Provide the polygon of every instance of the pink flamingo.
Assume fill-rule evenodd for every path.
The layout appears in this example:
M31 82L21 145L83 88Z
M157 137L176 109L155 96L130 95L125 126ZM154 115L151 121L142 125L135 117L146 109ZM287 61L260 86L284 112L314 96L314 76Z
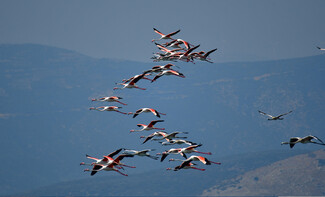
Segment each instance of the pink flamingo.
M123 105L128 105L124 103L123 104L120 100L119 102L119 99L124 99L121 97L115 96L111 96L109 97L104 97L96 99L97 98L92 99L92 101L102 101L113 102L117 102Z
M138 130L130 130L130 132L134 132L138 131L149 130L155 129L160 130L165 130L165 128L157 128L153 126L158 122L164 122L164 120L153 120L155 121L151 121L148 125L141 124L137 124L138 127L142 127L142 129Z
M118 109L122 108L123 107L111 106L102 106L98 107L90 107L89 110L105 111L113 111L118 112L123 114L127 114L127 113L119 111Z

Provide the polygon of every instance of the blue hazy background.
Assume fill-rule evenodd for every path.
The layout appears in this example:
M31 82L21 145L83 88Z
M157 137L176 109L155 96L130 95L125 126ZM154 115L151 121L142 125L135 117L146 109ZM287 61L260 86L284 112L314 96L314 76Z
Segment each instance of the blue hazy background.
M325 2L321 0L295 0L273 1L266 0L222 1L192 1L179 1L167 0L162 2L141 0L133 1L100 1L70 0L49 1L33 0L28 1L6 0L0 0L0 18L1 32L0 43L33 43L54 46L73 50L92 57L131 60L149 62L148 56L157 48L149 41L156 36L152 30L153 26L162 32L167 33L181 29L178 36L195 44L201 44L201 50L207 50L218 47L218 55L212 54L216 62L267 60L309 56L318 54L314 47L318 45L324 46L325 28L323 24Z
M78 163L86 160L85 154L100 157L121 147L136 149L156 148L153 154L169 149L153 142L142 145L139 136L152 133L128 133L139 123L147 123L157 118L149 114L142 114L135 119L113 112L88 111L89 107L105 104L91 102L91 98L114 95L121 96L127 105L120 111L134 111L142 107L151 107L167 114L157 126L166 128L168 132L177 131L189 131L189 140L204 144L199 150L212 152L211 161L222 161L234 155L276 150L276 154L269 154L257 158L264 161L263 165L276 160L288 157L306 150L313 151L322 148L318 146L298 146L288 152L288 146L280 146L281 141L287 140L292 136L302 136L313 134L323 139L325 102L324 79L325 54L315 46L325 47L324 1L92 1L33 1L0 1L0 102L1 153L0 172L0 188L3 195L16 194L52 184L83 179L97 183L104 177L120 177L114 173L98 173L94 178L83 172ZM139 84L148 90L120 90L113 92L114 83L139 73L161 63L152 62L150 58L157 49L151 40L160 37L152 30L153 26L164 33L181 30L177 36L193 44L201 44L200 49L207 51L214 48L219 48L211 57L215 64L200 62L195 64L180 62L176 63L187 78L163 77L153 83L141 80ZM124 162L130 165L136 165L137 169L127 169L126 173L136 182L142 180L140 174L156 169L159 177L167 174L164 169L172 165L166 161L162 163L146 158L132 158ZM268 122L257 110L278 114L293 110L283 121ZM250 163L255 158L247 157L245 166L260 166ZM211 176L205 174L211 184L218 171ZM204 182L196 191L203 190ZM187 179L181 176L177 180ZM219 169L227 168L225 164ZM85 195L87 192L74 195ZM66 196L70 193L59 193Z

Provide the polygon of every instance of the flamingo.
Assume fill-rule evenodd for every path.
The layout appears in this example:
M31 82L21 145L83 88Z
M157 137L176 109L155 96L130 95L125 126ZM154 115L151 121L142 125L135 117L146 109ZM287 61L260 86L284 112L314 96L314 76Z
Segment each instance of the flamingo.
M186 52L182 53L176 53L172 55L170 55L170 58L176 58L176 59L188 62L193 58L191 57L195 54L192 54L192 51L198 48L201 45L198 45L194 47L187 50Z
M167 135L163 136L163 138L159 139L156 140L164 140L162 139L171 140L177 138L181 139L185 139L188 137L178 137L177 135L181 133L188 134L188 132L182 132L176 131L169 134L165 134Z
M217 50L217 48L215 49L213 49L209 51L206 53L203 51L197 53L193 53L193 57L202 61L206 61L210 63L214 63L212 62L208 59L208 56L213 52Z
M114 165L113 164L107 165L99 164L95 164L92 170L88 169L84 169L84 172L89 171L91 171L91 174L90 175L92 176L98 172L99 171L103 171L101 170L108 171L115 171L125 176L129 176L128 175L123 173L118 170L119 169L114 168Z
M294 137L290 138L290 141L288 142L282 142L281 145L286 144L290 144L290 148L293 148L295 144L300 143L304 144L311 143L322 145L325 145L325 144L322 140L315 136L309 135L302 138L300 137ZM317 140L320 142L311 141L313 140Z
M127 83L134 79L135 78L139 77L141 74L137 75L136 75L128 79L123 79L122 81L123 83ZM145 72L144 71L145 75L141 78L144 79L152 81L150 80L152 79L145 77L152 74Z
M113 152L108 154L108 155L102 157L104 158L100 159L97 158L93 157L92 157L87 154L86 155L87 158L90 159L94 160L96 161L93 163L97 164L104 164L108 163L108 162L113 160L112 157L113 157L123 150L125 148L121 148L119 149L118 149ZM83 162L81 162L80 165L85 165L85 163Z
M180 44L183 43L186 48L186 50L190 49L190 44L187 42L181 39L176 39L176 43Z
M163 66L158 65L153 67L149 70L148 70L144 72L158 73L165 70L174 70L170 67L176 66L174 67L179 67L173 64L169 63Z
M215 164L221 165L221 163L219 162L215 162L211 161L204 157L200 156L192 155L192 156L185 160L173 159L168 160L171 161L177 161L188 162L188 163L192 161L199 161L205 165L211 165L212 163Z
M160 44L156 43L154 44L162 51L166 53L163 55L172 56L170 55L175 55L179 53L181 52L176 52L184 49L180 48L178 48L171 50L170 50Z
M200 152L194 149L203 145L202 144L198 144L196 145L192 145L185 148L182 148L181 151L183 153L190 153L195 152L197 153L210 155L213 153L209 152Z
M134 114L133 117L134 118L140 114L143 113L147 113L151 112L152 113L156 116L160 118L160 114L162 115L166 115L166 114L158 112L157 110L150 108L142 108L138 109L135 113L131 112L127 113L130 114Z
M170 41L172 42L168 42L161 44L161 45L165 47L169 47L178 49L185 50L185 49L180 46L182 43L183 42L179 42L177 41L178 39L174 40Z
M97 164L106 165L114 164L114 166L116 165L123 166L131 168L137 168L134 166L129 166L124 164L120 162L124 157L132 157L135 155L120 154L122 155L119 155L116 159L112 159L114 158L108 156L104 156L104 158L100 160L97 160L97 162L89 163L81 162L80 165L85 165L92 166ZM88 157L88 158L95 159L97 158ZM119 166L118 168L120 168Z
M131 80L132 81L121 83L115 83L118 85L123 85L123 87L114 87L113 90L128 88L135 88L143 90L147 90L145 88L141 88L136 85L135 85L140 79L144 77L147 73L142 73L144 74L138 75Z
M157 160L158 158L158 157L150 155L148 152L153 151L156 149L151 149L139 150L141 151L126 149L123 153L123 154L127 154L141 156L149 157L149 158Z
M99 107L90 107L89 110L93 110L102 111L100 112L105 111L113 111L118 112L123 114L127 114L127 113L119 111L118 109L122 108L123 107L111 106L101 106Z
M159 31L155 28L153 28L154 31L161 36L159 39L153 39L152 42L157 41L164 39L170 39L174 40L170 37L180 32L180 30L178 30L174 32L168 34L164 34Z
M158 136L164 136L168 133L161 131L157 131L153 133L148 136L140 136L140 138L147 138L143 141L142 145L143 144L152 139L153 137ZM155 139L158 140L162 140L160 139Z
M124 99L121 97L115 96L111 96L109 97L104 97L96 99L97 98L92 99L92 101L102 101L113 102L117 102L123 105L128 105L118 100L120 99Z
M156 75L152 81L153 82L157 80L159 78L164 75L173 75L184 78L186 77L181 73L177 71L173 70L165 70Z
M169 154L179 154L185 158L186 160L187 158L186 154L189 153L195 152L198 153L211 155L211 153L209 152L200 152L194 149L203 145L201 144L197 144L199 145L192 145L185 148L173 148L167 151L167 149L165 152L161 153L157 153L158 155L162 155L161 159L161 163Z
M155 129L160 130L165 130L165 128L157 128L153 126L158 122L164 122L164 120L153 120L155 121L151 121L148 125L141 124L137 124L138 127L142 127L142 129L138 130L130 130L130 132L134 132L138 131L149 130Z
M161 153L157 153L157 155L161 155L161 161L160 159L161 163L169 154L179 154L185 158L187 158L187 157L182 151L181 153L181 148L171 148L171 149L164 151L166 152Z
M283 120L283 118L280 118L283 116L288 114L292 112L293 111L286 112L288 113L281 114L277 116L273 116L264 112L263 112L259 110L258 112L263 115L265 115L271 117L267 119L270 120Z
M102 159L100 159L93 157L90 156L86 154L86 157L89 159L95 160L96 161L90 164L84 163L86 162L81 162L80 165L87 165L94 166L93 169L94 169L96 165L108 165L113 164L115 167L115 165L119 165L132 168L136 168L133 166L129 166L119 162L125 157L134 157L131 155L119 155L115 160L111 157L113 157L119 153L120 151L124 149L125 148L121 148L105 156L104 155ZM95 171L92 171L91 175L94 175L97 171L98 170L93 170Z
M176 139L178 140L168 140L165 142L159 142L163 145L168 145L181 144L196 145L196 143L189 141L181 139Z
M177 171L181 169L193 169L203 171L205 171L205 169L195 167L193 166L197 164L195 164L190 162L188 164L187 162L185 166L185 163L182 167L182 164L173 168L166 168L166 170L172 170Z

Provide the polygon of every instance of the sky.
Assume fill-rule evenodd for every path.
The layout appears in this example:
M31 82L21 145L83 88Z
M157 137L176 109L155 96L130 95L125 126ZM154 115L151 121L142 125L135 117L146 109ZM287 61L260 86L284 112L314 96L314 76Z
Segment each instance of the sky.
M152 53L158 50L151 40L160 37L152 29L156 28L165 34L178 30L182 31L173 38L181 38L195 45L200 44L200 50L207 51L218 47L218 51L210 55L215 62L252 61L282 59L311 56L321 54L316 46L325 47L325 36L324 15L325 1L321 0L221 0L177 0L152 1L144 0L121 0L117 1L105 0L96 0L92 1L82 0L31 0L27 1L21 0L0 0L0 44L16 44L29 43L53 46L72 50L96 58L108 58L122 60L131 60L143 62L151 62Z

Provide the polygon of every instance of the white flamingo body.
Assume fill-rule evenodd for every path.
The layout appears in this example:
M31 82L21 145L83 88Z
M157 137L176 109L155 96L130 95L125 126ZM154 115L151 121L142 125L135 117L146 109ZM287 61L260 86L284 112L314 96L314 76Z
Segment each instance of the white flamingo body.
M96 173L100 171L115 171L125 176L129 176L128 175L123 173L118 170L119 169L114 168L114 165L112 164L107 165L99 164L95 164L92 170L88 169L85 169L84 172L89 171L91 171L91 176L92 176Z
M153 133L148 136L142 136L139 138L147 138L143 141L142 145L143 144L150 140L156 136L160 136L158 137L163 136L164 136L168 133L161 131L157 131ZM155 139L158 140L163 140L161 139Z
M185 76L181 73L177 71L173 70L165 70L156 75L152 81L153 82L155 81L162 76L167 75L165 76L173 75L183 78L185 78Z
M141 151L127 149L122 153L126 154L135 155L143 157L147 157L157 160L158 158L158 157L150 155L148 152L153 151L156 149L151 149L139 150Z
M300 143L304 144L311 143L322 145L325 145L325 144L322 140L315 136L309 135L308 136L302 137L294 137L290 138L290 141L288 142L283 142L280 144L289 144L291 149L292 148L293 148L295 144ZM318 142L312 141L312 140L316 140L320 142Z
M187 165L183 164L182 166L182 164L173 168L168 168L165 170L172 170L177 171L181 169L193 169L203 171L205 171L205 169L195 167L196 164L190 162L188 163L185 164Z
M140 114L143 113L151 113L160 118L160 114L163 115L167 115L163 113L159 113L157 110L150 108L142 108L138 109L135 113L130 112L127 114L134 114L133 117L134 118Z
M153 39L152 42L155 41L161 40L164 39L171 39L174 40L170 37L178 33L179 32L181 31L179 30L178 30L174 32L168 34L164 34L159 31L155 28L153 28L155 32L161 36L159 39Z
M151 121L148 125L141 124L137 124L138 127L142 127L142 129L138 130L130 130L130 132L134 132L138 131L149 130L155 129L160 130L165 130L165 128L158 128L153 126L158 122L164 122L164 120L153 120L155 121Z
M118 112L123 114L127 114L127 113L119 111L118 109L122 108L121 107L113 106L101 106L99 107L92 107L88 109L91 110L95 110L103 112L104 111L113 111Z
M113 90L121 89L130 88L135 88L143 90L147 90L145 88L141 88L136 85L137 82L144 77L147 73L144 73L140 75L137 75L134 77L133 78L131 81L122 83L116 83L117 85L121 85L124 87L114 87Z
M263 115L265 115L269 117L268 120L283 120L282 116L286 115L292 112L293 111L290 111L286 113L275 116L273 116L264 112L263 112L259 110L258 112Z
M117 102L123 105L128 105L124 103L123 103L120 101L119 100L123 98L121 97L115 96L111 96L109 97L103 97L96 99L92 99L92 101L96 101L107 102Z
M181 139L177 139L175 140L171 139L170 141L169 139L165 142L160 143L163 145L169 145L180 144L178 145L183 144L192 145L196 145L196 143L189 141Z

